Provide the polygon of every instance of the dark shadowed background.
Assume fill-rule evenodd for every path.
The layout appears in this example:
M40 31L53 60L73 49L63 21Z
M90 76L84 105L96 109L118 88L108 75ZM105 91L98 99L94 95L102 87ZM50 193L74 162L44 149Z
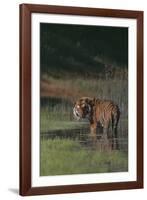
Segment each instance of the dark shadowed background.
M40 24L41 48L41 73L46 72L52 73L51 71L55 72L59 72L61 71L69 73L83 75L91 74L91 70L94 73L98 73L103 69L105 64L110 64L115 63L116 67L127 67L128 61L128 28L93 26L87 26L56 24Z

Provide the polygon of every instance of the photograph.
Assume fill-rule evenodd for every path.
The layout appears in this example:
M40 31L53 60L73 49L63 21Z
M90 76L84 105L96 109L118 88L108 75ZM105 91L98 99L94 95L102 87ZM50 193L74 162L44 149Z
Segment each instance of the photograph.
M40 32L40 156L40 176L70 175L75 174L109 173L114 172L128 172L128 139L129 135L128 128L128 27L119 27L94 25L46 23L41 22L39 26Z

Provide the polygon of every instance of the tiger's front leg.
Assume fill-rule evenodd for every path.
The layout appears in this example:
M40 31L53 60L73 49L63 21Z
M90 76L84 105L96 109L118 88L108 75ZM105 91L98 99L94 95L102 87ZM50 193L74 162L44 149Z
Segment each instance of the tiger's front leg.
M96 135L97 123L95 122L96 123L91 123L90 126L90 133L92 137L92 138L96 140L97 139Z

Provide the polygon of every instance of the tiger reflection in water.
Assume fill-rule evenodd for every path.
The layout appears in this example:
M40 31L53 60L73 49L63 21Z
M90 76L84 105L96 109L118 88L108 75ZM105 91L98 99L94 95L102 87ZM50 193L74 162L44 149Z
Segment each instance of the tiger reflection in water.
M111 138L115 139L115 143L114 141L113 146L115 149L119 149L118 142L117 128L120 115L120 111L118 105L116 105L113 101L107 100L103 100L87 97L82 97L76 101L73 109L73 113L75 117L77 120L82 119L88 119L90 123L90 127L91 135L92 136L95 138L96 138L96 134L97 124L100 123L100 124L103 128L103 138L106 139L110 138L110 135L108 134L108 130L111 124L112 128L112 131Z

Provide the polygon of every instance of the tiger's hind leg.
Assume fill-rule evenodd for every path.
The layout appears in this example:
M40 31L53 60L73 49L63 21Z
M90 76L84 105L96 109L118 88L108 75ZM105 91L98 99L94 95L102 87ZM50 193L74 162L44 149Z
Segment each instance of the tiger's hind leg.
M108 127L103 127L103 134L102 138L104 139L108 139Z
M101 122L103 129L103 133L102 138L104 139L108 139L109 123L109 121L104 121L102 122Z
M108 124L109 120L108 122L103 124L103 134L101 140L102 149L105 151L111 151L112 150L112 146L111 141L109 137L109 122Z

